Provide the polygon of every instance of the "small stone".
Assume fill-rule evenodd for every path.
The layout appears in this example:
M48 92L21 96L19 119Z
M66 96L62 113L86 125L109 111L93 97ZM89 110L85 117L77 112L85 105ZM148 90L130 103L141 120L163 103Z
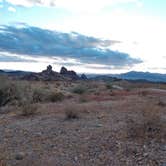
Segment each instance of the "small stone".
M43 135L41 134L43 133L40 132L36 133L36 135L37 137L41 137Z
M74 158L75 161L78 161L78 157L76 155Z
M166 166L166 163L164 163L160 166Z
M97 124L96 127L103 127L103 125L101 124Z
M146 157L148 156L148 153L144 153L143 156Z
M52 145L49 146L52 148L54 148L56 146L52 144Z
M166 151L166 145L162 145L164 146L160 146L162 147L160 148L162 151Z
M16 154L15 157L16 160L22 160L24 158L25 154L22 152L20 152Z

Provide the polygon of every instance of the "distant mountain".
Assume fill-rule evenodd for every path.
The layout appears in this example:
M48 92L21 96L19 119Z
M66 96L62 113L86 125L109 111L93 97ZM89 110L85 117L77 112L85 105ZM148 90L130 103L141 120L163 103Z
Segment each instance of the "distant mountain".
M18 71L4 70L0 70L0 75L5 75L15 77L21 77L31 73L31 72L22 71Z
M89 79L97 80L112 81L117 81L122 79L125 80L135 81L144 82L166 82L166 74L153 73L147 72L142 72L133 71L129 72L121 74L113 74L103 75L99 75L93 74L95 75L90 74L92 75L87 75Z
M4 72L6 73L10 76L23 76L31 73L33 72L20 71L6 71L8 72Z
M55 80L59 78L59 74L64 77L75 79L85 79L85 81L88 77L88 79L98 80L111 81L118 81L122 79L126 80L144 82L165 82L166 84L166 74L153 73L147 72L141 72L133 71L121 74L111 74L105 75L91 74L87 75L86 74L87 78L85 76L86 75L79 76L73 71L68 71L66 68L62 67L60 73L54 72L52 72L50 73L54 73L53 76L51 75L52 78L55 74L56 76L56 78ZM49 76L50 72L47 72L45 76L45 72L37 73L22 71L14 71L0 70L0 75L6 75L19 78L25 78L30 79L32 76L32 79L35 79L40 76L40 77L44 77Z
M113 75L116 76L118 78L132 80L141 80L139 81L144 80L155 82L166 82L166 74L153 73L147 72L140 72L133 71L126 73L117 75Z
M2 70L0 70L0 74L3 74L5 72Z

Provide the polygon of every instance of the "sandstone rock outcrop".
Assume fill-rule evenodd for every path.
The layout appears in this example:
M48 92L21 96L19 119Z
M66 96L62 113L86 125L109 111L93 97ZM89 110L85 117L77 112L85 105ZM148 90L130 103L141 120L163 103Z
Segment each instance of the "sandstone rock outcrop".
M74 80L77 80L81 78L75 73L77 72L70 70L68 70L64 67L62 67L60 71L60 74L66 77L70 78Z
M52 66L50 65L46 67L48 68L47 69L42 71L43 72L37 73L31 73L26 75L22 77L22 79L34 81L40 81L38 80L47 81L55 81L72 80L86 80L87 78L85 74L82 74L81 77L78 76L76 72L71 70L67 70L67 68L63 67L61 68L60 73L53 71Z

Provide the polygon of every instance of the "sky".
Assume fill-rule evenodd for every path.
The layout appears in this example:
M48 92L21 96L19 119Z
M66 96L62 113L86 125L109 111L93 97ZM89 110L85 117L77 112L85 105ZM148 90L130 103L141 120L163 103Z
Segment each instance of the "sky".
M159 73L166 73L166 49L165 45L166 41L166 0L69 0L0 0L0 69L6 69L32 71L42 71L48 64L52 65L54 70L59 71L61 66L65 66L80 73L97 73L101 74L106 73L122 73L130 71L144 71Z

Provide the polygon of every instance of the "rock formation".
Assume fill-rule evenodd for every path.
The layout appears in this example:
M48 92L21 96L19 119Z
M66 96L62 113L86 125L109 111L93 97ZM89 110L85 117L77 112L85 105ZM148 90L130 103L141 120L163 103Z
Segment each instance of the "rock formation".
M60 71L60 74L66 77L70 78L74 80L77 80L81 78L76 74L76 72L71 70L71 71L66 69L65 67L62 67Z
M22 79L34 81L42 80L43 81L55 81L72 80L86 80L87 78L85 74L82 74L81 77L78 76L76 72L71 70L71 71L66 69L65 67L62 67L60 71L60 73L56 72L52 70L52 66L50 65L46 67L48 68L47 69L42 71L43 72L37 73L31 73L26 75L22 77Z
M88 79L86 75L84 74L82 74L80 78L83 80L87 80Z
M39 81L37 80L49 81L64 80L64 77L57 72L56 72L52 70L52 66L50 65L46 67L48 68L47 69L42 71L43 72L37 73L32 73L24 76L23 79L30 80L31 80L34 81L32 80Z

